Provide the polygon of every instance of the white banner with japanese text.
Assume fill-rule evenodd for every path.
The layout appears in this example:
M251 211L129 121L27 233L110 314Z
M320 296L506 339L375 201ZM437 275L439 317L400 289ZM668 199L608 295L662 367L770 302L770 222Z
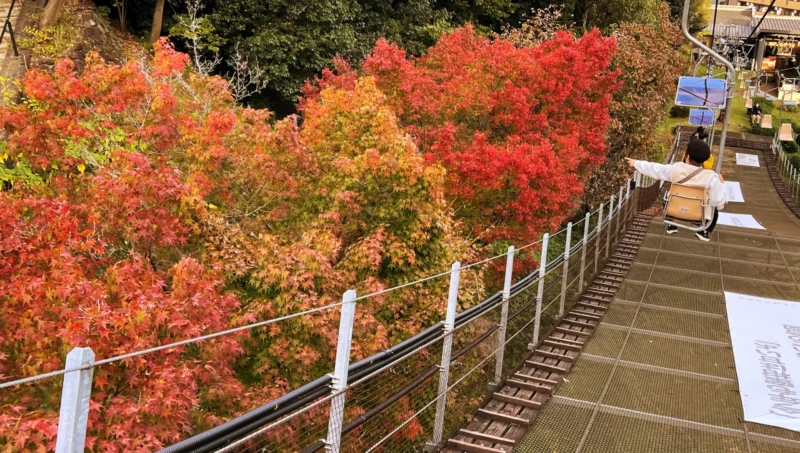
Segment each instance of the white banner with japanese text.
M752 422L788 429L800 432L800 303L725 292L725 297L735 361L745 420Z

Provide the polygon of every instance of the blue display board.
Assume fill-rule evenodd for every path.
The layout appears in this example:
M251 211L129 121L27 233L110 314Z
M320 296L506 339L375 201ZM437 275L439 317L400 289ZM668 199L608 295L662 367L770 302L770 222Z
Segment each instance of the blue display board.
M689 117L689 124L699 126L711 126L714 121L714 112L709 110L699 109L691 109Z
M679 106L694 107L702 107L714 109L720 109L725 107L727 88L727 81L720 79L702 77L690 77L684 76L679 79L678 87L675 104Z

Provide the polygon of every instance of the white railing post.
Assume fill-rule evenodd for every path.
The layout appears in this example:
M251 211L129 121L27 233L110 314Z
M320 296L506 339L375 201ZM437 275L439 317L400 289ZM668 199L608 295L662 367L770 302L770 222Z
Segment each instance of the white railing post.
M587 212L584 221L584 232L582 242L582 247L580 269L579 279L578 292L582 292L584 285L584 276L586 256L588 244L589 227L591 216L591 212Z
M598 270L599 252L599 247L601 240L600 235L602 231L603 217L603 209L604 205L602 202L599 208L598 226L597 224L596 228L595 240L594 263L594 274L596 275Z
M623 220L625 223L625 228L627 228L631 211L631 192L630 188L632 180L630 178L626 180L625 206L625 216Z
M67 354L65 369L73 369L83 367L88 368L70 372L64 375L59 419L55 453L83 453L85 449L85 442L91 396L93 369L91 365L96 357L91 348L74 348Z
M504 360L504 353L508 316L510 293L512 281L515 248L513 245L508 248L504 284L502 295L501 317L498 332L498 340L497 344L495 373L494 380L489 384L493 389L501 383Z
M458 299L458 291L460 279L460 273L461 267L460 262L455 262L451 268L450 282L446 317L444 325L444 335L442 355L440 369L438 393L432 441L428 447L435 450L441 444L443 435L443 428L446 405L446 394L448 386L450 364L451 360L453 337L452 332L454 328L455 318Z
M606 259L609 257L609 252L611 244L611 223L614 211L614 195L611 195L609 205L608 219L606 231L606 246L604 255Z
M541 320L542 303L544 288L547 259L547 254L549 238L549 234L545 232L542 242L542 247L539 266L539 277L537 294L533 336L532 343L527 347L533 351L538 343Z
M559 309L559 318L564 316L567 285L569 270L569 262L571 242L571 237L573 224L570 221L567 226L563 268L562 273L562 285Z
M615 225L615 242L619 240L620 232L621 234L620 224L622 219L622 230L625 228L624 218L623 220L622 217L623 215L624 187L621 187L620 189L617 205L618 203Z
M341 433L342 429L346 395L343 391L347 386L353 328L356 305L356 290L348 290L343 295L341 310L334 372L332 378L332 393L337 395L332 398L327 438L325 444L325 450L329 453L338 453L340 449Z

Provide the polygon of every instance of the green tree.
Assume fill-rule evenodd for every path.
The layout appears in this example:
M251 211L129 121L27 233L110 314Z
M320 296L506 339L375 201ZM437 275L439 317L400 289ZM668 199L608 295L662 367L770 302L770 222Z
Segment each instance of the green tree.
M619 47L612 61L612 67L619 72L623 86L613 97L610 109L613 118L607 140L610 149L607 161L596 170L595 176L590 183L586 200L591 207L607 199L619 188L628 174L624 164L624 157L647 159L655 157L657 140L655 127L667 117L666 107L674 95L677 81L687 61L682 58L681 49L685 42L678 26L670 18L667 5L662 3L659 12L659 21L652 25L629 23L620 23L614 35Z
M216 30L228 44L221 49L224 58L233 52L235 43L239 43L241 51L246 55L256 57L264 69L268 79L267 94L275 100L285 104L294 102L304 81L313 77L337 55L352 61L359 61L380 37L401 43L412 53L420 53L434 43L439 34L450 27L452 15L429 0L408 0L393 2L374 0L231 0L217 3L210 8L210 19Z
M574 22L580 27L586 28L597 27L603 30L607 30L611 27L622 22L645 24L655 24L658 20L658 10L662 0L599 0L595 1L585 0L575 0L573 13Z
M713 5L712 0L695 0L690 3L689 19L688 28L691 33L695 34L704 29L709 21L709 7ZM669 7L671 16L675 21L680 22L683 14L684 6L684 0L665 0ZM724 1L719 1L719 4L724 4Z

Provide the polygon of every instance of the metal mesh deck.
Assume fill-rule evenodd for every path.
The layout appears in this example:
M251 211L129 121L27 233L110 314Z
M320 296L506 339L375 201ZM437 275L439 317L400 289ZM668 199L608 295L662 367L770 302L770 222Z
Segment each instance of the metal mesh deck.
M800 302L800 220L785 206L768 175L762 151L729 149L723 167L725 180L741 182L745 203L729 203L724 212L752 214L767 230L755 230L718 226L709 244L698 241L688 230L665 236L663 222L655 218L632 266L596 332L571 371L529 429L516 451L523 453L544 452L745 452L749 453L800 452L800 433L744 422L728 328L723 290ZM735 153L759 154L760 168L736 166Z

